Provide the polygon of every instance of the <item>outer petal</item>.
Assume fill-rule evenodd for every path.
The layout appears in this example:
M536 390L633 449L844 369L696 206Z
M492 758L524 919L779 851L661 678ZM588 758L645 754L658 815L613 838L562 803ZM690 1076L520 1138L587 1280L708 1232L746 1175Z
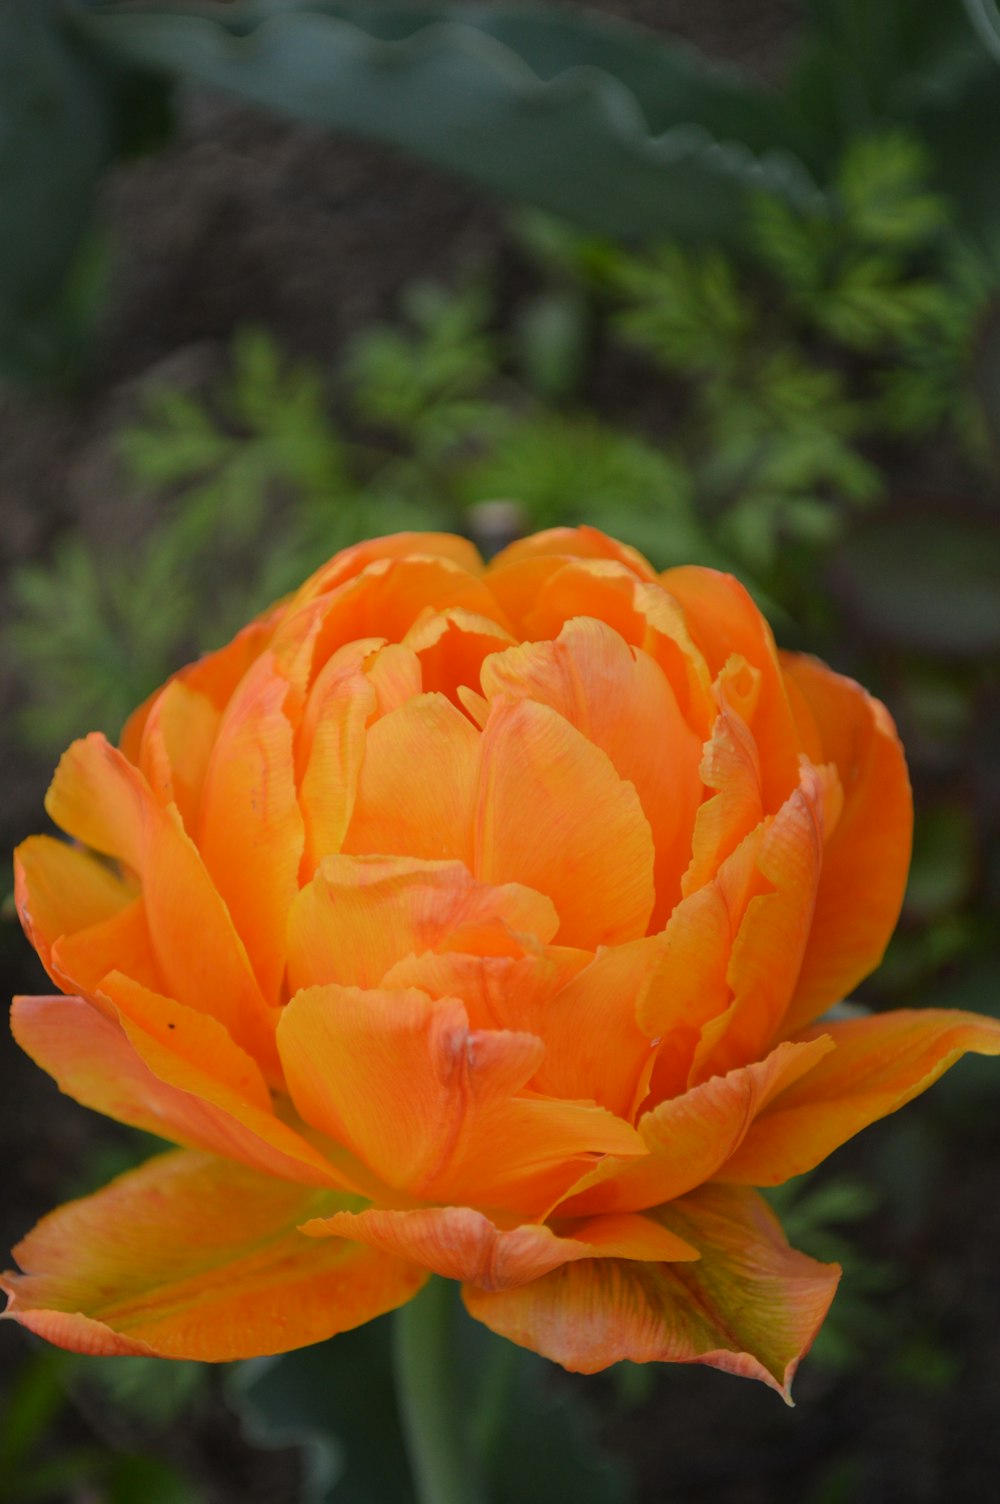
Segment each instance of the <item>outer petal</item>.
M679 895L680 878L688 861L695 814L703 792L698 770L701 744L682 716L673 689L659 666L641 649L631 648L615 630L591 618L576 618L566 623L555 642L528 643L491 656L483 665L482 686L488 699L502 695L547 704L608 755L620 777L634 784L652 831L655 849L656 904L652 928L661 928Z
M286 1351L352 1328L407 1301L423 1281L422 1271L347 1241L306 1239L296 1228L306 1219L332 1210L337 1198L265 1177L202 1154L182 1150L150 1161L89 1198L71 1203L45 1217L14 1252L25 1274L7 1274L1 1282L10 1299L6 1315L60 1346L92 1354L140 1354L221 1362Z
M532 1283L511 1290L488 1292L466 1285L463 1294L468 1311L496 1332L577 1372L596 1372L619 1360L696 1362L761 1380L787 1397L797 1365L810 1346L833 1298L840 1271L836 1265L822 1265L792 1250L763 1200L751 1192L713 1186L703 1188L660 1212L664 1223L698 1248L702 1258L693 1263L627 1263L613 1259L571 1263Z
M12 1012L13 1036L30 1057L55 1079L61 1090L82 1104L118 1121L168 1139L234 1159L270 1175L307 1184L353 1188L353 1182L274 1113L169 1048L133 1021L103 1015L80 997L16 998ZM172 1004L184 1026L199 1018L202 1025L216 1022ZM169 1032L169 1015L163 1027Z
M566 1262L603 1257L662 1261L698 1258L696 1250L656 1220L639 1216L609 1216L565 1226L558 1232L542 1224L525 1224L502 1231L484 1215L465 1207L437 1207L403 1211L367 1209L357 1213L342 1212L306 1224L303 1230L311 1235L355 1238L369 1246L409 1260L444 1277L463 1280L486 1290L509 1288L537 1278Z
M636 549L619 541L588 525L576 527L555 527L538 532L515 541L495 557L487 567L487 580L495 572L501 571L509 565L536 558L611 560L624 565L642 579L655 582L656 574L644 556Z
M966 1052L1000 1055L1000 1021L955 1011L907 1010L816 1026L807 1037L830 1036L836 1048L803 1077L778 1094L750 1129L740 1148L719 1173L723 1180L769 1186L811 1169L862 1128L900 1108L929 1087Z
M116 857L140 876L151 945L167 992L183 1002L217 1017L239 1043L270 1069L274 1067L273 1022L228 911L174 809L162 810L140 774L98 734L74 743L61 760L45 803L50 815L64 829L98 851Z
M348 1147L388 1184L420 1199L521 1207L527 1214L553 1198L553 1183L565 1185L577 1178L593 1153L639 1149L637 1136L626 1123L591 1105L517 1095L536 1070L544 1047L534 1036L497 1031L470 1031L464 1006L455 999L432 1000L418 991L363 990L332 985L299 992L285 1008L277 1036L292 1098L305 1120Z
M879 963L901 908L909 864L912 834L912 798L902 749L888 711L853 681L836 674L812 658L786 654L782 667L804 697L818 726L825 760L835 763L845 793L842 815L826 846L814 916L794 1000L785 1024L789 1032L801 1027L851 991Z
M758 1116L779 1093L811 1071L834 1046L825 1035L809 1042L783 1043L763 1061L714 1078L654 1108L639 1120L638 1129L647 1153L629 1160L608 1156L581 1180L558 1210L558 1215L589 1215L612 1212L629 1212L665 1204L718 1176L727 1180L726 1168Z
M589 948L636 939L645 933L654 902L652 835L634 788L619 777L608 757L548 706L504 699L494 700L483 738L473 870L489 883L519 882L549 895L560 915L559 943Z
M409 955L444 948L487 954L521 953L510 931L528 931L544 942L551 939L560 923L549 898L515 883L498 887L476 882L460 862L423 862L412 858L343 855L325 858L313 882L300 893L289 917L288 962L290 991L329 981L365 987L378 986L394 963Z

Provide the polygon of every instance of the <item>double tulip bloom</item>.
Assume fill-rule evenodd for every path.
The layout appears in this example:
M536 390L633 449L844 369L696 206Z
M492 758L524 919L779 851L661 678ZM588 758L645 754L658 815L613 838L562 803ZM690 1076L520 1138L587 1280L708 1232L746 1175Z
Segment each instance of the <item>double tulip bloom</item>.
M17 852L17 897L24 926L63 996L18 999L12 1016L18 1042L78 1102L182 1145L43 1219L15 1253L23 1273L7 1275L8 1315L58 1344L85 1352L223 1360L288 1350L358 1325L407 1301L432 1273L461 1282L468 1311L492 1329L575 1370L595 1371L620 1359L697 1361L761 1379L783 1391L828 1310L840 1271L792 1251L758 1190L810 1170L846 1139L922 1091L965 1050L1000 1054L1000 1024L940 1010L822 1019L878 963L902 903L912 809L903 755L887 711L855 684L807 657L779 654L761 614L733 578L697 567L656 574L635 551L584 528L550 532L517 543L486 567L465 540L432 534L386 538L345 551L229 645L179 673L130 719L118 749L96 734L74 744L59 763L46 808L72 841L36 836Z

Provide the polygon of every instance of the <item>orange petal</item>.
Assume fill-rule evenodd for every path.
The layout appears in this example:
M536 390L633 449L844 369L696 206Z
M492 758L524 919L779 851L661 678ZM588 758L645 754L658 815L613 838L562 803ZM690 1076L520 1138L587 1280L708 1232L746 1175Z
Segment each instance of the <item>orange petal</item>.
M742 915L734 939L726 978L734 996L728 1010L705 1023L692 1068L691 1084L761 1057L774 1041L794 990L810 928L823 855L824 802L836 799L839 791L821 771L804 767L801 784L762 830L755 858L755 874L742 907Z
M458 703L458 688L479 686L482 663L488 656L514 642L511 634L493 620L460 608L423 615L406 634L405 643L419 657L424 690L445 694L454 703Z
M480 736L466 716L441 694L423 694L407 702L375 723L368 731L353 816L343 846L345 852L461 860L470 865Z
M659 1105L641 1117L637 1126L647 1155L628 1159L607 1158L592 1170L560 1207L559 1216L636 1211L670 1202L716 1176L726 1179L726 1165L739 1148L756 1117L783 1091L810 1071L833 1046L825 1036L809 1042L783 1043L764 1060L712 1079Z
M160 808L140 773L102 737L95 734L73 744L61 760L45 804L52 818L71 834L97 850L120 859L140 876L150 940L165 991L188 1005L217 1017L236 1041L253 1054L269 1072L275 1067L272 1019L228 911L175 810Z
M880 961L900 910L907 877L912 837L912 798L902 749L889 713L853 681L836 674L812 658L788 654L782 659L786 674L802 693L820 730L824 758L836 765L844 793L844 810L827 843L810 935L787 1025L789 1031L800 1028L847 995Z
M59 939L52 947L50 973L65 992L83 992L93 998L103 978L111 971L119 971L155 991L163 990L163 982L151 944L144 900L140 897L107 920Z
M552 938L559 922L549 899L515 883L497 887L476 882L460 862L424 862L410 858L343 855L325 858L313 882L299 894L288 918L288 982L292 993L310 985L331 982L367 987L378 986L393 964L405 956L444 947L476 951L510 947L510 930L534 932L543 942Z
M47 969L52 946L61 936L102 923L119 913L133 901L136 891L114 873L107 864L80 848L48 836L34 836L17 846L14 854L15 900L22 926Z
M220 711L205 693L197 691L179 677L168 683L152 704L142 733L137 762L160 804L176 804L188 833L195 837L198 830L202 790L221 719Z
M704 787L715 791L698 809L693 831L690 862L682 878L682 893L687 897L713 879L722 864L761 821L764 815L760 760L752 734L741 717L724 708L715 723L711 737L705 745L699 771Z
M570 560L554 570L549 562L530 557L490 577L492 588L505 600L518 598L519 573L527 575L522 590L519 636L529 639L557 638L564 624L577 617L590 617L604 622L627 642L647 653L665 673L683 714L700 739L707 735L715 709L707 666L689 634L682 607L658 584L640 578L629 566L610 560Z
M531 1085L535 1090L567 1099L589 1098L631 1122L651 1066L654 1046L636 1023L637 1001L659 963L658 941L644 938L626 945L600 949L591 961L571 977L521 1024L542 1038L547 1049Z
M627 1263L613 1258L569 1264L533 1282L511 1290L490 1292L466 1285L463 1292L468 1311L494 1331L557 1362L572 1371L594 1373L620 1360L694 1362L761 1380L788 1398L791 1380L829 1308L840 1273L838 1266L820 1264L792 1250L763 1200L751 1192L709 1186L662 1210L663 1222L700 1251L701 1259L692 1263Z
M284 709L289 684L276 670L273 656L267 652L253 665L230 702L219 729L205 781L198 845L206 866L231 915L252 962L264 997L277 1004L285 966L285 932L289 907L295 894L305 835L294 780L292 729Z
M643 650L632 648L607 624L584 616L567 622L554 642L529 643L494 654L483 665L482 688L489 699L502 695L548 705L608 755L620 777L633 783L652 831L655 849L656 904L651 927L659 930L680 894L680 876L688 862L693 825L702 790L699 774L700 743L680 713L674 692L659 666Z
M549 1005L565 984L593 959L589 952L560 947L533 948L527 954L512 935L508 954L465 953L452 950L406 955L389 969L382 981L386 988L415 988L435 998L454 997L463 1001L474 1029L510 1029L543 1036Z
M665 1261L697 1258L697 1253L689 1244L654 1219L637 1216L606 1217L566 1226L558 1232L542 1224L525 1224L502 1231L485 1215L466 1207L436 1207L402 1211L367 1209L357 1213L343 1212L305 1224L303 1231L311 1235L353 1238L382 1252L408 1260L443 1277L462 1280L485 1290L507 1289L531 1281L570 1261L604 1257Z
M564 1184L579 1175L581 1157L618 1148L624 1154L639 1142L632 1128L596 1107L516 1095L536 1070L544 1047L533 1035L469 1030L465 1009L457 999L432 1000L418 991L363 990L332 985L300 991L285 1008L277 1036L292 1099L304 1119L351 1150L389 1185L425 1200L475 1201L484 1206L517 1204L517 1196L550 1195L553 1170Z
M465 572L474 576L482 572L483 564L477 549L469 540L452 534L410 531L369 539L340 551L318 569L300 588L295 597L297 603L331 591L357 576L376 561L405 558L411 555L435 557L450 561Z
M652 835L634 788L619 777L608 757L551 708L529 701L494 700L483 737L474 872L491 883L520 882L549 895L560 916L559 942L590 949L644 935L654 903Z
M481 578L450 559L421 552L394 559L380 558L367 565L361 572L314 602L322 616L315 642L313 666L317 672L331 654L347 642L374 635L398 644L426 611L464 610L497 622L504 629L509 625L499 604ZM289 624L303 609L311 620L302 591L288 619Z
M682 605L690 633L706 660L714 678L736 654L761 673L759 697L750 727L761 754L761 772L765 809L775 811L798 783L798 758L803 745L787 694L771 629L744 587L731 575L694 565L667 570L660 578L664 587Z
M896 1010L882 1015L816 1025L808 1038L830 1038L836 1048L806 1075L780 1092L753 1125L742 1145L719 1175L724 1180L770 1186L811 1169L865 1126L893 1112L928 1088L966 1052L1000 1055L1000 1021L952 1010Z
M29 1056L55 1079L61 1090L84 1106L155 1135L231 1158L271 1175L313 1185L354 1185L293 1129L210 1071L176 1053L132 1020L106 1016L81 998L16 998L12 1012L13 1035ZM163 998L164 1007L175 1011L175 1033L199 1018L202 1025L215 1023ZM166 1011L164 1028L169 1028L170 1014Z
M60 1346L94 1355L138 1354L223 1362L285 1351L346 1331L406 1302L424 1281L422 1271L347 1241L306 1239L297 1229L302 1221L334 1210L338 1198L266 1177L200 1153L180 1151L152 1160L91 1197L69 1203L43 1219L14 1252L24 1274L7 1274L1 1282L10 1299L5 1315Z
M495 557L487 567L487 578L513 564L526 560L539 558L611 560L626 566L642 579L655 582L657 577L650 564L638 550L613 538L590 526L585 525L577 527L557 527L540 531L515 541Z

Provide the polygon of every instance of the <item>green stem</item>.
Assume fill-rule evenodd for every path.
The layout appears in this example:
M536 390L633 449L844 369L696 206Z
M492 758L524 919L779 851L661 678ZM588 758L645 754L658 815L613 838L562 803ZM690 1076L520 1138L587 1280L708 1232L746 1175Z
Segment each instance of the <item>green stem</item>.
M470 1452L468 1427L462 1424L472 1405L468 1397L462 1402L458 1365L452 1339L455 1311L452 1282L433 1277L423 1291L395 1314L394 1361L397 1393L418 1504L483 1504L484 1497Z

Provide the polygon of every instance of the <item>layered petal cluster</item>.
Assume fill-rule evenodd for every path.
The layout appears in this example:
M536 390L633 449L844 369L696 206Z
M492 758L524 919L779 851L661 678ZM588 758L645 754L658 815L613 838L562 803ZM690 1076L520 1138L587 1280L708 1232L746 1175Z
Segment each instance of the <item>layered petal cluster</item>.
M432 534L386 538L345 551L224 649L181 671L130 719L118 749L96 734L74 744L59 763L46 808L70 840L33 837L16 854L20 917L61 996L17 999L12 1020L18 1042L77 1101L182 1146L46 1217L15 1251L23 1272L5 1276L9 1316L60 1345L80 1350L222 1360L284 1350L328 1337L406 1302L431 1273L461 1281L468 1310L491 1328L576 1370L594 1371L620 1359L698 1361L762 1379L783 1391L828 1309L839 1272L792 1251L758 1191L809 1169L860 1129L923 1090L965 1050L1000 1054L1000 1024L969 1015L930 1011L816 1022L878 963L901 906L912 813L903 753L885 708L813 659L779 654L760 612L733 578L695 567L657 575L637 553L590 529L552 531L517 543L486 566L465 540Z

